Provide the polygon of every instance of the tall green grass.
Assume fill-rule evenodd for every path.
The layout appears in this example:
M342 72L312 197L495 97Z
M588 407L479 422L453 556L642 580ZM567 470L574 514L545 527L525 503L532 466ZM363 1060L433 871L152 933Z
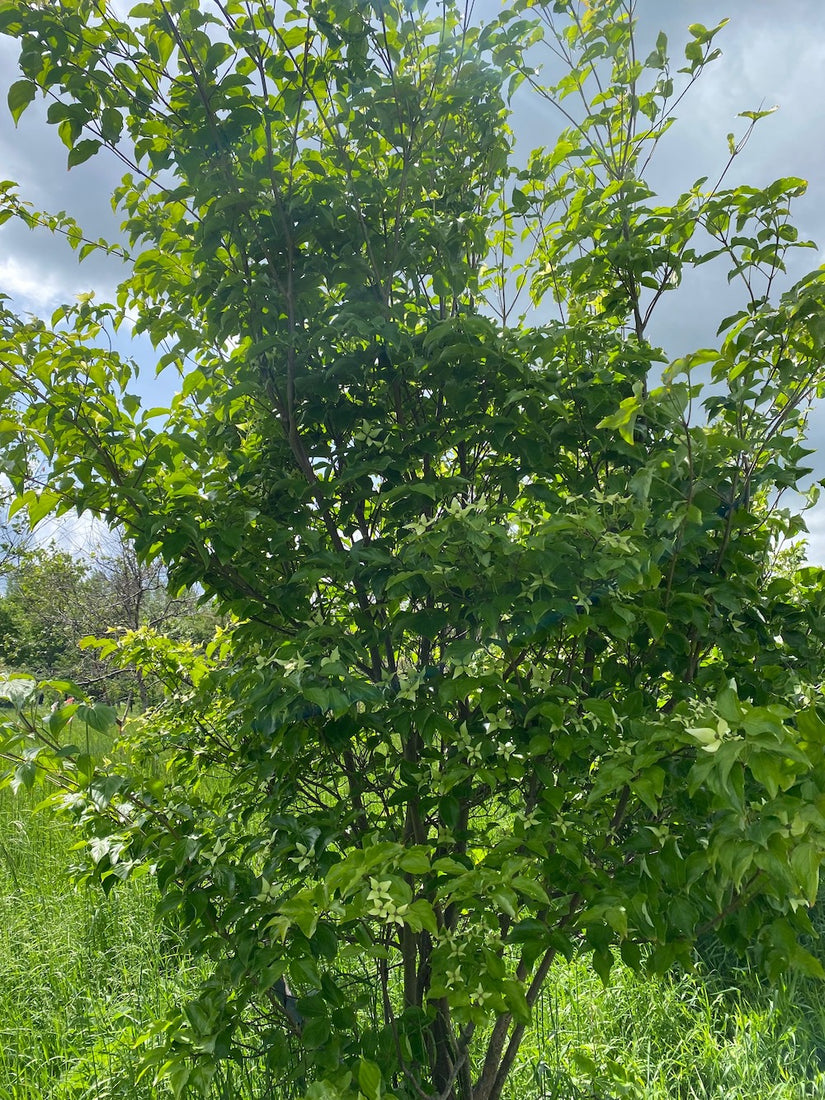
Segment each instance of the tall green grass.
M167 1100L169 1092L146 1077L138 1082L139 1060L133 1040L148 1024L197 983L197 969L153 925L154 887L145 880L124 885L108 895L72 885L70 874L72 830L44 813L34 813L32 799L0 792L0 1100ZM825 1100L825 985L793 977L781 990L763 985L750 973L737 969L670 980L644 980L618 968L606 990L584 962L556 965L508 1092L510 1100L749 1100ZM213 1100L280 1100L267 1073L254 1064L228 1067L213 1087Z
M784 988L769 990L747 971L740 971L736 984L721 983L715 976L695 974L673 979L643 979L624 969L616 969L606 990L590 968L582 961L558 966L552 974L550 988L537 1013L535 1033L510 1092L513 1099L537 1095L548 1100L611 1100L618 1097L652 1100L825 1100L825 1009L825 989L810 981L791 979Z
M113 1098L135 1100L164 1095L145 1081L138 1084L139 1057L133 1049L134 1036L186 986L188 976L178 960L170 967L153 922L152 883L130 883L106 897L100 892L74 886L69 877L71 830L45 813L33 813L31 798L0 794L0 1100L71 1100Z

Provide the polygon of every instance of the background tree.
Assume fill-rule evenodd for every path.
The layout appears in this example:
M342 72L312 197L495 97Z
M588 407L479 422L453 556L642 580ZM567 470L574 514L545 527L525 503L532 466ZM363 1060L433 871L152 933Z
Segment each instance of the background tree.
M0 491L0 516L6 516L0 519L0 578L5 576L14 569L31 545L32 539L31 532L25 518L18 513L16 520L7 518L8 507L14 495L7 488L5 492Z
M374 3L143 3L127 18L87 0L41 7L5 0L0 29L21 39L21 77L9 94L16 115L42 90L75 165L107 146L132 165L116 196L134 253L115 308L84 300L43 324L11 325L4 344L4 380L21 395L8 416L50 459L48 486L34 494L8 459L31 516L78 506L123 526L144 561L162 559L174 586L199 585L237 619L206 656L144 631L111 642L112 656L162 676L170 702L123 745L130 761L93 770L59 751L66 708L43 725L7 726L5 752L18 758L13 782L31 782L40 767L69 789L64 805L94 832L92 874L104 882L149 867L190 948L214 961L202 994L159 1027L150 1060L176 1087L207 1087L218 1060L262 1057L276 1086L317 1097L499 1098L555 955L587 950L605 979L616 957L658 972L691 959L695 940L713 930L778 976L789 964L822 973L801 944L823 854L822 572L775 573L776 553L805 526L778 498L803 477L805 406L822 388L822 273L779 296L775 279L796 239L788 208L805 184L785 178L763 189L694 183L670 205L657 201L643 177L679 99L663 36L645 61L636 56L631 0L515 4L481 29L459 7ZM715 259L742 285L743 310L721 323L721 343L670 363L646 336L652 311L688 269ZM134 367L95 342L128 308L185 377L163 427L128 394ZM505 95L525 79L567 118L568 129L515 173ZM681 75L688 86L715 55L715 29L692 26ZM555 319L513 322L505 295L515 277ZM542 85L523 53L543 41L567 67L556 85ZM511 256L521 234L534 246L527 267L516 269Z
M165 583L164 571L160 562L145 564L137 559L133 546L121 536L112 538L108 547L104 543L85 561L53 546L31 550L20 555L15 568L10 570L0 602L0 659L6 668L42 679L72 681L74 691L83 690L110 703L139 703L142 709L159 699L157 681L148 682L140 669L116 668L100 656L98 648L83 642L87 639L148 628L163 628L170 636L203 644L213 635L219 620L211 609L198 607L196 595L171 596Z
M165 568L159 559L146 561L139 557L132 542L120 531L114 531L96 552L92 577L96 588L102 593L106 606L94 630L85 629L84 635L137 631L144 627L164 633L172 639L198 644L202 649L213 637L221 621L214 608L200 599L196 591L182 591L173 595L168 586ZM156 681L148 683L143 669L134 668L133 678L124 680L119 690L119 697L138 702L144 711L150 702L158 702L158 685ZM99 681L111 681L114 670L109 663L87 647L87 653L92 653L100 668ZM106 686L107 695L111 696L111 687Z
M38 550L26 555L9 578L0 605L4 625L0 647L0 656L7 666L34 674L41 678L70 677L79 667L78 640L94 630L105 630L99 586L89 583L88 568L67 553L54 550Z

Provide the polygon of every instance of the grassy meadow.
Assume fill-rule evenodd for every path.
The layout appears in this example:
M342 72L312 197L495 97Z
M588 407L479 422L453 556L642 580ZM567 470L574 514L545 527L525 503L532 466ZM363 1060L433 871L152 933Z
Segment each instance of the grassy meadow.
M69 827L33 810L37 797L0 792L0 1100L154 1100L170 1096L165 1086L154 1087L148 1075L139 1081L140 1059L133 1042L150 1020L195 984L198 975L167 933L161 934L153 923L153 884L145 879L114 890L110 896L72 884L70 873L74 838ZM511 1087L509 1100L613 1100L620 1097L649 1100L825 1100L825 983L793 978L782 990L771 989L740 969L663 981L643 980L617 968L607 990L584 962L558 965ZM277 1088L254 1066L232 1067L213 1086L213 1100L278 1100Z

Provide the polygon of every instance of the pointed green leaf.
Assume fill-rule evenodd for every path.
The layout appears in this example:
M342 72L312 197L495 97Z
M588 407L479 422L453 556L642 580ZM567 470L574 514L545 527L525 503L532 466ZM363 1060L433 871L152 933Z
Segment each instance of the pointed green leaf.
M35 97L36 91L36 85L31 80L18 80L11 85L7 97L9 108L16 125L22 113Z

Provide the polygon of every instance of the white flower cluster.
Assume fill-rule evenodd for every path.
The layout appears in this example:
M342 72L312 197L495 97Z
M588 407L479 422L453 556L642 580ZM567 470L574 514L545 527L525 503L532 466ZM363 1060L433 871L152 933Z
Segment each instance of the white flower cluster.
M367 901L370 905L368 914L389 923L394 923L400 926L404 924L404 916L410 908L408 904L397 905L391 894L392 880L379 880L371 875L370 880L370 890L367 895Z
M399 675L399 689L397 695L397 699L405 699L411 701L415 701L419 689L424 681L424 674L420 672L416 672L408 676L403 676Z
M362 442L369 446L375 447L380 453L386 449L386 444L384 440L384 431L381 425L364 420L362 420L356 431L353 432L352 439L356 442Z
M488 504L486 496L482 495L475 501L463 505L459 497L454 497L446 507L446 514L459 519L464 519L484 513ZM430 527L438 523L443 517L443 513L438 513L433 516L428 516L422 513L417 520L405 525L405 529L412 531L416 535L421 535ZM477 520L473 525L479 529L486 524Z
M489 712L485 713L485 723L487 731L490 733L500 730L507 730L512 728L506 708L500 708L496 713Z
M469 733L466 722L462 722L456 740L457 745L463 750L468 764L473 765L481 763L482 759L482 744L473 740Z
M449 947L450 959L445 970L446 984L451 988L463 984L462 967L462 958L467 952L468 946L466 942L457 940L454 934L443 930L441 937L442 941Z
M485 713L485 727L489 735L500 731L507 731L513 728L506 708L501 708L496 713ZM495 751L508 762L513 756L521 760L521 754L517 753L515 742L509 739L503 742L499 741Z
M476 514L484 512L487 506L487 496L481 495L476 501L463 505L458 497L454 497L446 509L447 513L456 517L464 518L476 513Z
M290 861L296 864L298 872L302 872L309 867L314 856L314 841L307 846L297 841L296 846L298 855L290 857Z
M262 877L261 882L261 891L255 896L255 900L262 902L266 902L271 901L278 897L280 892L278 886Z
M445 972L446 980L448 986L452 988L461 984L461 965L459 961L455 960L452 969L448 968Z
M322 670L332 665L340 663L340 654L339 647L336 646L327 657L321 658L320 667Z

